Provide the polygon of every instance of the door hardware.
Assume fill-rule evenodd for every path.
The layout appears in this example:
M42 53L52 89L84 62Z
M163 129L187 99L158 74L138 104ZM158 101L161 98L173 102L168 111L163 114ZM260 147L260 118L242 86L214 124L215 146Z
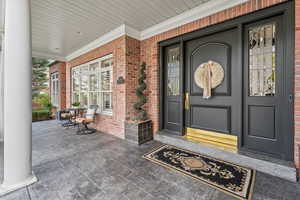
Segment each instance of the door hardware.
M188 110L189 110L190 107L189 102L190 104L189 99L189 95L188 91L185 95L185 109Z

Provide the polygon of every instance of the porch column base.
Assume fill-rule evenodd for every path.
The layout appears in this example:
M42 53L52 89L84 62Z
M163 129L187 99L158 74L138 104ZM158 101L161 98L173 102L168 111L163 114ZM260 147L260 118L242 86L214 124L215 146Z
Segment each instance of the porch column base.
M37 177L36 177L33 172L32 175L22 182L16 184L10 185L6 185L4 182L1 186L0 184L0 197L17 190L33 184L38 181Z

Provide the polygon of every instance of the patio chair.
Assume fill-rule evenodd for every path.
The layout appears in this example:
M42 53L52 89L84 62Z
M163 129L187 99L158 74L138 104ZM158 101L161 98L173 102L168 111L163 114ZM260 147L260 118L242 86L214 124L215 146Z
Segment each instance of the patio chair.
M98 109L98 105L90 105L83 117L76 118L75 121L77 123L78 127L77 134L80 135L84 135L91 134L96 132L96 129L92 128L89 128L88 125L95 122L95 118L97 109Z
M61 121L63 121L62 126L67 128L71 126L74 126L75 114L75 112L73 111L64 110L60 111L58 115L59 115L58 118Z

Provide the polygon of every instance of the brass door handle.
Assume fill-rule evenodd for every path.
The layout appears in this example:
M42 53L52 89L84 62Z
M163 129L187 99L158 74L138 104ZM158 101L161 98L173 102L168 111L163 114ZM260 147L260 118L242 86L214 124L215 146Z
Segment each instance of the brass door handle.
M185 109L188 110L189 110L190 106L189 97L189 93L186 93L185 96Z

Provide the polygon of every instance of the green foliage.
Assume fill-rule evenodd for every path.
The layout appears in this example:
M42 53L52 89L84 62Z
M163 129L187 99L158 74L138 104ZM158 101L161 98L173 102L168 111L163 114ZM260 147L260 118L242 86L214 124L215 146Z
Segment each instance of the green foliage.
M146 80L146 74L145 72L146 68L146 64L147 63L143 62L140 68L139 74L140 73L138 81L139 86L136 90L136 94L139 99L139 101L134 104L134 108L137 112L137 116L136 116L135 120L139 120L143 121L148 119L148 116L146 110L142 107L147 103L147 99L144 93L145 89L146 91L147 86L144 81Z
M78 107L80 106L80 102L75 102L72 104L73 105L71 106Z
M47 94L39 94L35 99L35 101L39 104L44 108L50 108L52 107L51 102L50 96Z
M50 119L51 115L51 112L48 110L43 110L37 109L39 110L33 110L32 113L32 120L33 122L37 121L46 120Z
M52 106L50 98L48 94L36 94L33 99L33 101L41 106L41 108L35 109L32 110L32 120L33 122L38 121L47 120L51 119L51 113L52 115L51 109L52 111Z
M41 109L35 110L33 111L38 111L43 110L41 111L46 111L50 112L51 115L52 106L50 98L48 94L37 94L34 98L34 102L35 102L41 106Z
M49 61L45 59L32 58L32 65L33 63L32 70L32 93L33 97L37 96L43 89L47 88L48 76L47 77L48 71L48 67Z

